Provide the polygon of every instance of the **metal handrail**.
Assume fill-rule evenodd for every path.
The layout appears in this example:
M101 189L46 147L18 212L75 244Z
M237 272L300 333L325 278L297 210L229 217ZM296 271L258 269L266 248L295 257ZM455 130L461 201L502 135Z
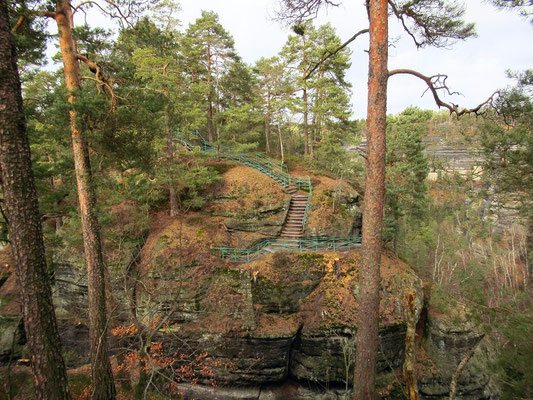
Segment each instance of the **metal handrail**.
M307 222L310 209L311 202L312 196L312 187L310 177L308 177L308 183L309 193L307 201L303 219L302 222L302 232L305 232L305 230L307 226Z
M258 258L263 254L262 250L268 246L279 248L286 250L299 252L325 250L344 250L356 247L361 244L362 238L360 234L356 236L340 237L322 237L322 236L302 238L295 240L290 244L280 241L268 239L264 240L244 249L224 247L212 247L211 249L219 253L220 258L231 260L239 263L252 261Z
M300 190L304 190L309 192L303 219L302 220L302 231L306 231L312 196L312 185L310 177L293 176L288 173L286 165L282 163L278 163L264 155L260 153L242 154L237 154L233 153L227 149L221 147L219 154L221 158L238 162L251 167L265 174L279 183L285 188L293 186ZM215 248L221 251L221 258L227 258L227 257L239 259L243 257L250 258L251 253L257 253L270 244L277 245L275 242L260 242L263 243L259 248L253 250L247 249L242 250L219 247ZM210 152L215 149L197 130L191 134L202 141L201 149L206 152ZM176 129L176 138L189 146L193 146L193 144L182 137L182 132Z

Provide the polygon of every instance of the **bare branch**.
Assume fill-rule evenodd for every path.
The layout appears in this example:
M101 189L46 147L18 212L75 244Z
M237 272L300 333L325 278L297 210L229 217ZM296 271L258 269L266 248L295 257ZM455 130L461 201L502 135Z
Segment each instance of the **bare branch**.
M281 0L281 9L277 10L275 20L285 23L288 26L299 23L303 21L316 18L320 9L324 6L337 6L341 3L331 0Z
M26 18L24 15L20 15L16 23L11 30L12 33L16 33L20 27L21 27L24 22Z
M352 42L359 36L370 31L366 28L356 33L349 39L334 50L332 51L326 49L323 54L321 60L314 65L314 67L307 72L303 79L306 80L315 72L317 68L327 60L336 54Z
M133 23L128 19L130 18L132 14L131 4L132 3L128 4L128 14L126 15L124 14L118 5L114 2L110 0L103 0L110 6L115 9L118 14L118 18L117 16L112 14L113 13L107 13L113 18L117 18L121 21L127 22L125 23L131 28L133 28Z
M444 107L448 109L450 113L454 113L458 116L471 113L477 115L479 115L484 106L491 104L499 93L498 91L494 92L486 101L473 108L461 108L456 104L451 103L451 104L445 102L439 97L438 90L443 90L450 95L459 93L450 91L446 83L448 77L447 75L439 74L431 76L426 76L416 71L408 69L396 69L389 72L389 77L400 74L405 74L412 75L424 81L428 87L425 91L430 90L436 103L439 108Z
M114 110L119 99L123 100L123 98L117 95L114 91L112 86L114 82L105 77L101 71L100 67L94 62L90 60L85 56L78 54L76 54L77 59L83 62L87 65L91 72L95 73L95 78L87 77L82 78L96 81L102 86L106 88L108 92L111 97L111 109Z
M112 19L117 19L122 29L125 23L130 27L134 27L134 23L131 20L131 18L134 14L136 10L131 7L133 7L132 2L128 2L128 10L126 14L115 1L107 0L101 0L107 5L109 9L107 9L101 4L97 1L93 0L85 0L75 6L72 4L73 14L80 10L83 11L83 7L87 5L93 5L100 9L100 11Z

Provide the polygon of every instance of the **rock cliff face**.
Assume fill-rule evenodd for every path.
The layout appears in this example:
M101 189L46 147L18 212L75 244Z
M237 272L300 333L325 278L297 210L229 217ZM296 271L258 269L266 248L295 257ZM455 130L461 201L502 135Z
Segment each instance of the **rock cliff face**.
M182 261L187 265L181 273L181 288L178 294L176 283L180 278L180 272L166 255L173 254L171 237L160 241L166 231L161 229L154 247L153 238L148 239L143 261L150 259L155 267L151 274L145 274L141 286L150 292L150 296L137 288L138 307L136 312L139 319L147 321L155 315L163 315L169 318L167 325L173 329L153 331L153 340L161 343L169 353L179 353L185 350L207 353L212 361L208 375L197 374L198 385L179 385L186 398L221 399L349 399L350 392L345 390L346 383L352 380L356 328L353 324L358 301L349 293L353 284L357 287L357 274L360 258L358 251L345 254L309 254L279 253L267 256L251 264L226 265L216 258L218 265L207 271L204 265L195 265L186 258ZM405 293L415 290L417 316L422 312L423 294L421 281L408 266L395 259L384 257L380 341L378 375L383 388L390 388L395 373L403 363L405 332L404 310ZM443 399L448 397L450 380L461 357L481 338L471 326L457 326L431 315L428 322L425 349L434 367L418 379L422 399ZM69 364L86 362L83 356L87 354L87 330L82 318L86 294L83 273L75 268L64 265L56 271L55 301L58 307L63 342L69 355ZM467 400L496 398L480 352L475 356L459 380L458 398ZM11 328L2 330L2 338L13 337ZM8 355L2 339L2 358ZM218 383L215 388L208 384L212 377ZM385 398L401 398L390 392ZM335 262L340 263L340 274L335 269Z
M191 212L180 218L170 218L162 213L153 217L151 232L146 239L140 230L135 240L144 244L139 254L134 253L134 241L123 254L114 253L117 261L110 270L112 289L112 326L128 326L135 322L144 326L153 343L160 344L165 353L180 357L198 356L204 364L193 372L198 385L179 384L185 398L286 400L307 399L339 400L349 398L353 372L356 326L358 276L361 256L357 250L346 253L273 253L247 264L231 264L221 260L211 247L223 245L242 247L275 233L282 225L287 196L276 187L245 185L249 171L229 170L208 206L200 212ZM380 312L380 347L378 375L384 399L403 398L394 378L403 364L406 326L405 311L408 293L415 292L417 318L422 314L424 300L422 281L410 267L399 260L385 255L383 259ZM472 327L454 325L430 314L424 346L431 366L418 382L423 399L447 399L451 377L463 354L480 339ZM84 265L66 262L54 266L54 297L69 367L87 363L88 348L86 319L87 287ZM314 233L333 235L349 234L356 227L351 224L358 209L359 196L353 188L325 177L315 178L316 195L309 224ZM13 337L18 345L25 341L17 324L16 286L12 275L8 272L0 287L0 362L11 356L20 357L21 346L12 351ZM467 400L496 398L481 353L475 356L459 381L458 398ZM134 347L136 338L126 334L117 347ZM241 205L239 190L246 191ZM336 214L335 218L323 218L326 213Z
M425 343L425 349L433 362L439 367L434 371L428 368L420 378L418 385L422 399L441 399L449 396L450 383L458 365L468 352L479 344L483 337L470 323L453 324L437 316L429 317L427 329L428 333ZM491 380L486 361L481 347L474 355L461 375L458 382L458 398L466 400L493 399L498 398L497 390Z

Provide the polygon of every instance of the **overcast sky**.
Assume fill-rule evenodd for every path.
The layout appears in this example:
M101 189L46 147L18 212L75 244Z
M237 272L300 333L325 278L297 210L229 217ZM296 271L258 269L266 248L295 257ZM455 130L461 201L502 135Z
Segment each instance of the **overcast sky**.
M458 104L471 107L483 101L495 90L511 83L505 76L506 69L519 70L533 67L533 25L511 12L498 10L480 0L467 0L467 20L476 23L477 37L455 44L449 49L417 49L409 38L403 37L389 51L389 69L400 68L415 69L427 75L445 73L449 75L448 83L451 88L463 95L446 99ZM231 33L235 41L236 49L245 62L253 63L260 58L273 56L279 52L290 32L272 19L278 0L181 0L181 18L184 29L200 15L202 10L216 11L224 28ZM389 80L388 100L388 113L398 113L410 105L437 110L430 95L421 96L425 88L423 82L411 76L394 76ZM345 0L340 7L330 7L319 15L317 24L329 22L335 27L342 42L368 25L362 0ZM352 66L346 77L353 85L352 101L354 118L363 118L366 114L366 99L367 63L368 35L359 38L350 45L352 52ZM401 30L398 24L391 18L391 37L399 37Z

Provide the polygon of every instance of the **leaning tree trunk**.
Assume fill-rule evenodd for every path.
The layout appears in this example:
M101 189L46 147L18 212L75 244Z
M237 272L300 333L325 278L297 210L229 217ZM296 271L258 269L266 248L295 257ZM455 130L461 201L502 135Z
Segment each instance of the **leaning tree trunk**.
M108 322L106 306L106 277L99 223L95 211L96 196L91 171L87 141L78 125L76 109L72 108L69 112L72 143L83 237L88 279L89 308L90 349L93 393L92 400L109 400L117 397L108 355ZM68 100L71 104L75 102L75 93L81 89L79 67L74 40L72 34L73 19L70 0L59 0L57 6L55 19L57 23L60 45L64 68L65 82L68 93Z
M16 63L15 49L11 35L6 0L0 0L0 173L8 220L8 228L12 255L15 262L15 271L22 301L22 311L35 388L35 398L45 400L70 400L65 365L62 357L60 339L52 301L52 296L46 261L37 196L32 168L30 150L22 101L20 81Z
M367 3L369 8L370 32L369 73L368 90L367 127L367 149L362 241L363 262L361 266L358 298L359 306L357 321L357 342L354 381L354 399L359 400L375 399L376 395L375 386L375 378L378 342L379 294L381 254L382 246L382 224L384 204L386 137L386 102L388 71L387 67L388 57L388 29L387 0L371 0Z

